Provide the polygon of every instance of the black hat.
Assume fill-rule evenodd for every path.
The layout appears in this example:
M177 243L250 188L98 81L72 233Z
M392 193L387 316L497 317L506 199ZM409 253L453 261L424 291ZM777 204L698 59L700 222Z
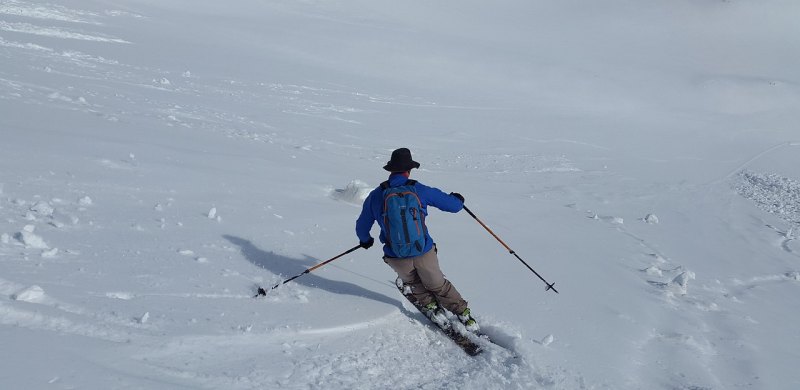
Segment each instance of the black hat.
M392 172L402 172L409 171L414 168L419 168L420 164L412 160L412 158L410 150L406 148L400 148L392 151L391 159L384 168L386 170Z

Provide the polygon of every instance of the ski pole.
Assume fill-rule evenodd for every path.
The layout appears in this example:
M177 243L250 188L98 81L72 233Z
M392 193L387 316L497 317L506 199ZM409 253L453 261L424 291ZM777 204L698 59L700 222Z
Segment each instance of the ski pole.
M353 252L361 247L360 244L330 259L316 265L307 269L301 273L283 281L275 285L268 290L264 289L263 287L259 287L257 293L254 297L257 297L262 295L266 295L268 291L272 290L297 278L301 276L309 273L341 257Z
M549 283L537 272L529 265L513 250L485 224L470 210L464 205L464 210L471 216L485 229L513 255L521 262L532 272L547 285L546 291L551 290L551 288L554 292L558 293L554 286L555 282Z

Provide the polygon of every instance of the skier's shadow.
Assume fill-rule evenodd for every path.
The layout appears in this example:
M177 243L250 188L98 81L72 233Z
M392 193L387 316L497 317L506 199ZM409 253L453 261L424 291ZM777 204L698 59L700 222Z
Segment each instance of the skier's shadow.
M237 246L248 261L275 274L285 277L292 277L319 263L319 260L306 256L301 260L287 257L259 249L251 241L238 237L227 235L222 235L225 239ZM400 307L401 311L404 310L401 302L379 293L372 291L351 283L327 279L313 273L308 273L292 281L294 283L309 287L318 288L332 293L356 296L381 302ZM272 286L262 286L267 289Z

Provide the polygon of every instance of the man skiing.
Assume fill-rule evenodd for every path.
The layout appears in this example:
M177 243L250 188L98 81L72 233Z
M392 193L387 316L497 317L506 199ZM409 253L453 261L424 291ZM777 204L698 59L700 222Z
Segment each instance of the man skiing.
M377 222L381 230L379 238L384 245L384 261L395 271L405 287L410 288L411 294L424 309L427 316L436 321L435 317L443 318L442 307L455 314L469 331L477 331L480 327L471 315L467 303L453 285L444 276L439 266L436 246L429 233L425 224L427 214L427 206L433 206L443 211L455 213L463 209L464 197L457 193L447 194L437 188L430 187L409 179L412 168L420 168L420 163L413 160L409 149L401 148L393 151L390 160L383 168L391 173L388 180L372 191L365 200L359 217L356 222L356 231L361 247L368 249L374 244L374 238L369 234L373 224Z

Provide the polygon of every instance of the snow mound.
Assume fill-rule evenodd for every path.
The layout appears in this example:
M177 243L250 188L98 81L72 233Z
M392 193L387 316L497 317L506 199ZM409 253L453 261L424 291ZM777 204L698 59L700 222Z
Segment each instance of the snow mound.
M106 293L106 297L114 299L126 300L130 300L134 298L135 296L134 294L127 292L108 292L110 293Z
M59 250L58 248L54 248L52 249L43 251L41 255L44 258L54 258L58 256Z
M83 196L78 200L78 204L82 206L89 206L93 205L93 200L88 196Z
M667 297L683 296L688 295L689 281L696 279L696 275L694 272L687 270L683 270L680 266L680 272L670 280L668 282L648 281L648 283L663 290ZM661 276L662 270L655 271L652 267L645 270L644 271L651 275L656 275Z
M684 271L675 277L669 284L670 290L677 294L684 295L688 294L688 282L696 278L695 272L690 271Z
M28 248L39 249L49 249L49 247L42 237L34 234L35 227L32 225L28 225L21 231L15 234L15 238Z
M331 193L331 197L337 200L357 205L361 205L368 195L372 191L373 187L359 180L353 180L343 189L336 189Z
M33 285L17 292L11 295L11 299L18 301L21 301L34 303L38 303L42 302L45 297L45 293L43 289L37 285Z
M647 214L642 220L648 224L658 224L659 222L659 220L657 216L653 214Z
M48 202L40 201L31 206L29 210L41 216L47 217L52 216L55 210Z
M648 274L648 275L655 276L663 276L663 271L658 267L654 265L652 265L642 271Z

